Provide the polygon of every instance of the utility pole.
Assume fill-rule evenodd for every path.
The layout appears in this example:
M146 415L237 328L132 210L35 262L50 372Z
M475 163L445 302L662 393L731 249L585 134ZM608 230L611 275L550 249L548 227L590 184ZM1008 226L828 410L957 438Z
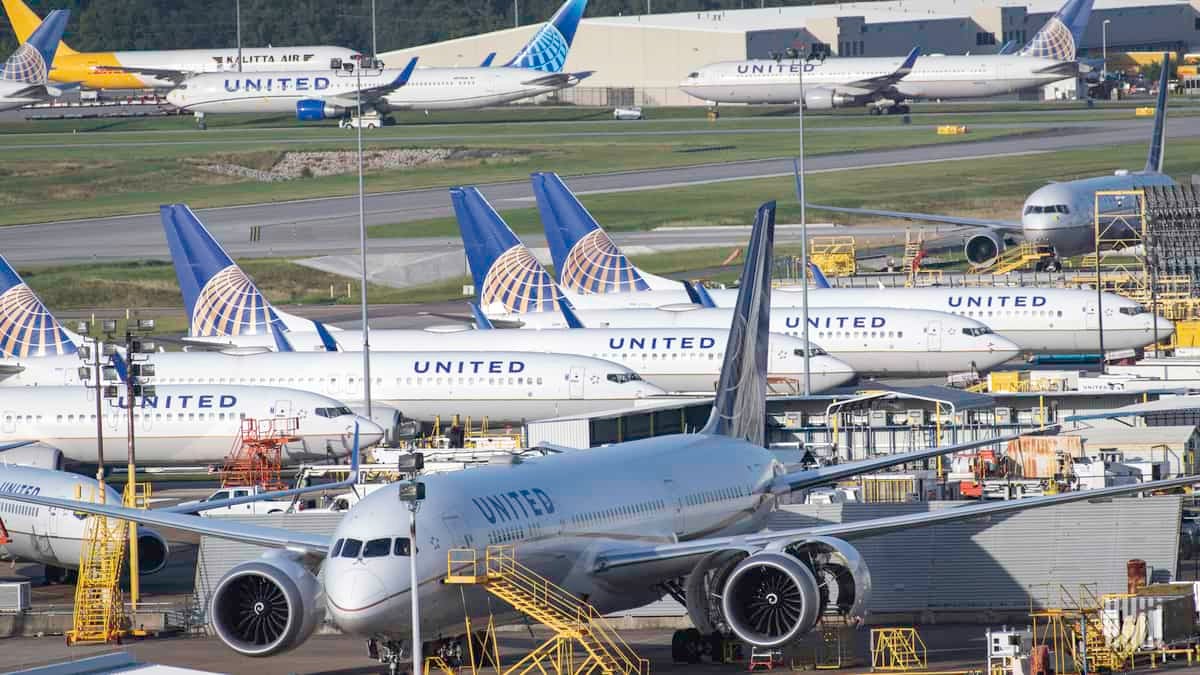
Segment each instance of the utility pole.
M100 486L99 502L104 504L106 497L104 486L104 468L103 399L112 397L106 395L107 388L104 382L116 380L114 367L104 365L104 358L110 356L114 350L110 340L116 329L116 320L103 320L101 325L104 338L91 335L92 326L87 322L79 322L76 327L78 333L85 337L85 346L78 352L84 364L77 370L80 381L94 390L96 429L97 463L96 479ZM115 385L112 392L115 397Z
M373 60L377 59L378 54L377 47L376 19L376 4L375 0L371 0L371 28L372 50L372 58Z
M357 131L358 194L361 278L360 282L361 327L363 368L363 395L366 407L366 417L372 420L371 383L367 285L367 241L365 223L365 203L362 104L361 94L362 88L361 77L362 63L356 68L357 78L356 105L358 118ZM373 58L371 67L375 67Z
M146 398L156 397L155 386L145 384L146 379L154 376L153 366L147 363L148 355L154 351L154 343L143 339L143 335L154 329L154 321L150 319L131 319L126 328L125 337L127 370L126 379L125 407L127 411L127 478L125 498L125 507L137 508L135 429L135 411L140 408L138 400L144 405ZM140 583L136 562L138 558L137 522L129 521L130 599L131 610L136 612L140 591Z
M398 483L398 496L400 501L407 504L410 515L409 531L410 587L412 631L412 649L413 675L422 675L425 671L423 661L419 603L419 579L417 559L418 552L417 537L417 514L421 503L426 497L425 484L417 479L424 466L423 453L413 453L401 457L398 463L398 473L410 475L410 481Z
M237 52L237 69L239 73L243 71L243 63L241 30L240 11L240 0L236 0L236 30Z
M802 57L806 46L801 43L797 52L799 90L798 101L799 153L796 168L797 194L800 206L801 230L802 286L802 313L804 349L803 395L807 397L812 394L810 362L811 344L809 340L809 266L806 209L806 196L804 184L805 175L804 162L804 107L803 74L807 59Z

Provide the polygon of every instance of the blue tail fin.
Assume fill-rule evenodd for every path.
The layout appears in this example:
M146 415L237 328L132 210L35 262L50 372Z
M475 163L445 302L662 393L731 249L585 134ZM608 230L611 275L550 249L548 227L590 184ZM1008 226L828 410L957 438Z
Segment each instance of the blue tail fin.
M186 204L173 204L160 206L160 215L190 322L190 335L200 337L247 335L266 335L270 333L272 321L279 321L265 297L211 235Z
M0 357L23 358L75 354L78 349L61 325L36 295L4 258L0 256Z
M1145 172L1162 173L1165 142L1165 119L1168 100L1167 94L1169 81L1170 52L1164 52L1162 69L1157 98L1153 133L1145 167Z
M587 0L566 0L553 17L538 30L533 37L505 66L530 69L553 73L560 72L563 68L580 20L586 9Z
M490 52L481 63L480 66L482 68L486 68L490 67L496 56L496 52Z
M649 286L636 268L620 250L556 173L533 173L531 178L540 216L544 226L560 285L568 291L583 294L597 294L649 290Z
M558 287L548 273L475 187L457 187L450 190L452 202L466 252L480 306L486 311L493 305L502 305L508 313L557 312Z
M732 320L721 373L710 418L700 433L731 437L761 446L765 444L765 424L771 277L776 203L772 201L759 207L753 227L736 303L732 311Z
M70 14L68 10L55 10L49 13L24 44L20 45L6 61L0 74L0 79L31 84L46 84L49 80L48 75Z
M339 345L326 326L322 322L314 320L313 325L322 343L323 348L328 352L335 352L340 351Z
M1066 2L1018 53L1022 56L1029 56L1064 61L1075 61L1083 34L1088 24L1093 5L1093 0L1066 0Z
M818 265L810 261L808 264L809 270L813 278L815 287L819 289L827 289L831 287L827 279Z

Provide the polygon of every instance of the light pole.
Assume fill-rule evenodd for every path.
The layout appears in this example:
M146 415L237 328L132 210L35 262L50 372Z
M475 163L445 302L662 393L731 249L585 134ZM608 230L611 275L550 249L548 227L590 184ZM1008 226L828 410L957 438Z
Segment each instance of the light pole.
M236 31L237 53L237 68L238 72L242 72L242 45L241 34L240 11L240 0L236 0Z
M809 342L809 284L808 280L809 268L806 210L806 196L804 186L804 106L803 75L806 59L801 56L805 48L802 43L797 51L799 91L798 106L799 152L795 167L796 175L797 195L800 207L801 229L802 287L802 319L803 329L802 336L805 343L804 350L803 396L811 396L811 379L810 358L811 346Z
M419 580L417 560L418 551L417 538L417 514L421 502L426 498L425 483L416 480L424 465L422 453L413 453L402 457L398 463L398 472L410 474L411 480L398 484L398 500L407 504L410 513L409 536L411 620L412 620L412 658L414 675L422 675L424 671L420 625L419 596Z
M1107 32L1108 26L1112 21L1109 19L1105 19L1102 23L1102 80L1106 80L1107 76Z
M513 0L514 10L514 28L519 27L519 0Z
M368 420L372 418L370 357L367 289L367 244L365 222L364 161L363 153L361 79L362 63L360 62L355 70L357 78L356 91L358 187L360 254L361 275L360 284L361 325L363 361L363 392Z
M135 319L126 326L125 338L127 370L125 407L127 411L127 475L125 507L136 508L136 463L135 440L135 412L138 407L135 401L140 398L144 405L145 399L156 397L155 386L144 383L146 379L154 376L154 367L145 362L154 350L154 344L143 339L143 335L154 328L154 321L150 319ZM140 583L136 562L138 558L137 522L129 521L130 599L131 609L136 612L140 591Z
M371 25L372 47L372 59L376 59L378 54L377 50L376 29L376 5L375 0L371 0Z

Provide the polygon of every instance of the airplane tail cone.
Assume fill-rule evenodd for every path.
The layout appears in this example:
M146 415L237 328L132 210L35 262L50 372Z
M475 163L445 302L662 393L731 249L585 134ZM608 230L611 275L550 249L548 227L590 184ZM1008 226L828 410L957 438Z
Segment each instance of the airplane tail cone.
M736 303L732 312L732 320L721 373L710 418L701 433L736 438L761 446L765 444L765 429L771 278L776 203L772 201L760 206L754 222Z
M557 311L558 288L549 274L475 187L457 187L450 190L452 202L466 252L480 306L486 311L502 306L507 313L515 314Z
M8 358L25 358L73 354L77 352L77 347L63 327L8 262L0 255L0 356Z
M561 72L565 63L579 23L586 9L587 0L565 0L550 20L541 26L530 41L504 66L508 67L523 68L553 73Z
M190 335L197 337L206 337L271 334L272 320L278 320L269 303L253 282L225 251L186 204L172 204L160 206L160 215L190 323Z

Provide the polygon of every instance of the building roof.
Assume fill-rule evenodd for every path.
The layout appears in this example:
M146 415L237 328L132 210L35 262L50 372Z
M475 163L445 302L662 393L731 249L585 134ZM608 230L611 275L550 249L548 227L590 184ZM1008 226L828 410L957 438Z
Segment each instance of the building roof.
M1191 395L1183 396L1165 396L1156 400L1121 407L1100 412L1066 416L1065 421L1070 422L1090 420L1113 419L1144 416L1148 414L1189 410L1200 410L1200 396Z

